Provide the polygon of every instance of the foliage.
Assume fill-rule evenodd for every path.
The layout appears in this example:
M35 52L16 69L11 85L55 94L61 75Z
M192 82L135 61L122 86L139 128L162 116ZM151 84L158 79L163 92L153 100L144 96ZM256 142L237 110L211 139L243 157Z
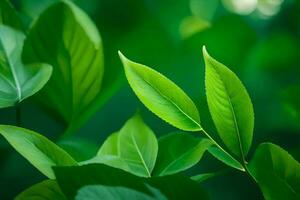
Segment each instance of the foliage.
M0 0L0 113L0 158L0 199L82 200L97 199L223 199L265 199L269 200L300 199L299 135L299 105L297 93L299 88L299 27L299 2L277 2L277 6L267 1L256 1L246 4L232 0L224 1L185 0L173 1L106 0L96 1L67 0L19 1ZM267 11L279 9L282 4L282 13L273 14ZM138 62L155 66L159 64L165 67L151 68ZM139 58L139 62L131 61L127 56ZM201 45L203 56L199 55ZM182 86L178 86L175 82L181 82ZM98 145L98 140L102 141L102 145ZM1 115L5 116L6 120L2 120ZM228 15L229 11L236 15ZM128 118L135 111L134 115Z

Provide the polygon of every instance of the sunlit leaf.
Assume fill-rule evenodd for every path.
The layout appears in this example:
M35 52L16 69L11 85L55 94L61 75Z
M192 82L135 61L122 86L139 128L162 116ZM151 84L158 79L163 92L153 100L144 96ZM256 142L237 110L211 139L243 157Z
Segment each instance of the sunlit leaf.
M44 64L39 63L24 65L21 59L21 54L23 46L23 42L25 37L24 34L7 26L0 25L0 96L0 108L6 107L13 106L18 103L31 96L40 90L46 83L49 80L52 70L51 66Z
M250 162L248 168L251 174L254 178L260 187L266 200L280 200L284 199L295 200L300 199L300 164L286 151L278 146L271 143L263 143L257 148L253 158Z
M204 46L203 51L206 67L205 80L207 100L210 112L215 125L222 140L232 153L242 159L244 159L250 148L252 142L254 122L254 116L253 107L249 96L245 88L236 75L225 66L217 61L209 55Z
M127 59L124 55L119 52L120 57L123 63L125 70L126 76L131 87L137 96L146 107L159 117L174 126L180 129L188 131L197 131L201 130L200 123L200 119L198 111L195 105L191 99L174 83L163 75L148 67L131 61Z
M120 157L127 163L128 163L129 167L133 173L142 176L150 177L155 164L158 150L158 145L156 137L152 130L145 124L140 116L136 114L136 115L127 121L120 131L119 134L118 144Z
M102 163L114 167L119 168L136 175L144 177L150 177L155 164L158 150L158 146L156 137L151 129L146 125L138 114L137 114L127 121L120 131L114 133L109 136L98 151L97 156L87 161L81 163L81 164L96 163Z
M22 128L13 126L5 125L0 125L0 134L9 142L11 146L25 158L35 167L42 173L46 176L51 179L55 178L52 168L54 166L68 166L77 165L77 162L67 153L62 149L52 142L43 136L39 134L29 130Z

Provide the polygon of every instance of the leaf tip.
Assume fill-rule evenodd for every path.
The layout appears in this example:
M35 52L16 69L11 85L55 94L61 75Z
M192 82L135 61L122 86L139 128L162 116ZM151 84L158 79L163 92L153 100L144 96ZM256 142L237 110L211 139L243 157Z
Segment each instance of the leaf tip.
M125 65L125 64L128 60L120 50L119 49L118 54L123 64Z
M210 56L209 55L208 53L205 45L203 45L202 50L204 58L205 59Z

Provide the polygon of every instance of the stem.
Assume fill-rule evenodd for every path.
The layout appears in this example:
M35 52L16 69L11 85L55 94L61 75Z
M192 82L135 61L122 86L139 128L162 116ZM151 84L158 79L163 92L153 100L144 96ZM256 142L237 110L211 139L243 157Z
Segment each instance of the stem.
M258 184L256 180L250 173L247 167L247 160L246 162L244 155L242 159L242 164L241 162L236 160L233 156L221 147L207 132L199 125L199 128L200 126L202 132L204 133L206 137L212 141L217 147L230 157L234 160L235 160L240 163L243 167L243 172L250 178L252 182L256 185ZM263 195L262 193L260 189L259 190L261 193L261 195Z
M207 132L203 129L201 129L202 131L206 136L207 137L221 150L230 157L234 160L236 160L237 161L234 157L221 147ZM247 165L247 162L244 158L242 163L238 161L240 163L243 167L244 170L243 170L246 174L253 182L253 183L257 184L257 181L255 179L250 173L246 165Z
M17 126L21 126L22 121L21 118L22 118L21 113L21 107L19 104L15 106L16 114L16 124Z
M235 160L240 163L243 167L243 171L247 172L245 171L247 171L245 164L246 164L245 162L241 163L238 161L230 154L217 143L202 127L201 131L205 134L205 136L213 142L217 147L231 158L234 160Z

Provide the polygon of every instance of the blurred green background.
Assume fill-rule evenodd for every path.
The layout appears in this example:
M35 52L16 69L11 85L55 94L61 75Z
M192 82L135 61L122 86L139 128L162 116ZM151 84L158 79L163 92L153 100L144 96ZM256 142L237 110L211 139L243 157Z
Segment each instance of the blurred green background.
M71 148L76 151L77 142L85 142L80 154L76 153L77 159L85 159L91 157L107 136L121 127L125 121L139 109L146 122L154 131L159 136L175 130L175 129L156 117L141 104L128 86L117 51L121 50L130 59L147 65L159 71L171 79L186 91L196 103L200 111L203 126L211 132L216 133L207 108L204 86L204 65L201 51L202 45L206 46L211 55L237 73L247 88L253 101L255 113L255 129L253 146L248 158L252 157L253 151L258 144L265 141L270 141L281 146L290 152L300 162L300 1L296 0L137 0L75 0L76 4L89 14L98 27L103 40L105 63L105 74L104 83L110 91L110 97L94 116L77 132L72 139L60 141L59 137L64 129L64 124L37 106L32 97L21 104L22 116L22 126L36 131L43 134L62 145L66 149ZM0 199L8 200L29 186L45 178L14 150L0 137ZM223 175L206 181L203 185L208 191L213 199L262 199L259 189L250 179L239 172L230 171ZM12 0L24 23L24 27L29 27L31 23L43 10L56 1L52 0ZM203 172L210 172L227 168L223 164L206 154L199 164L186 174L193 175ZM15 112L14 108L0 109L0 124L15 124Z

